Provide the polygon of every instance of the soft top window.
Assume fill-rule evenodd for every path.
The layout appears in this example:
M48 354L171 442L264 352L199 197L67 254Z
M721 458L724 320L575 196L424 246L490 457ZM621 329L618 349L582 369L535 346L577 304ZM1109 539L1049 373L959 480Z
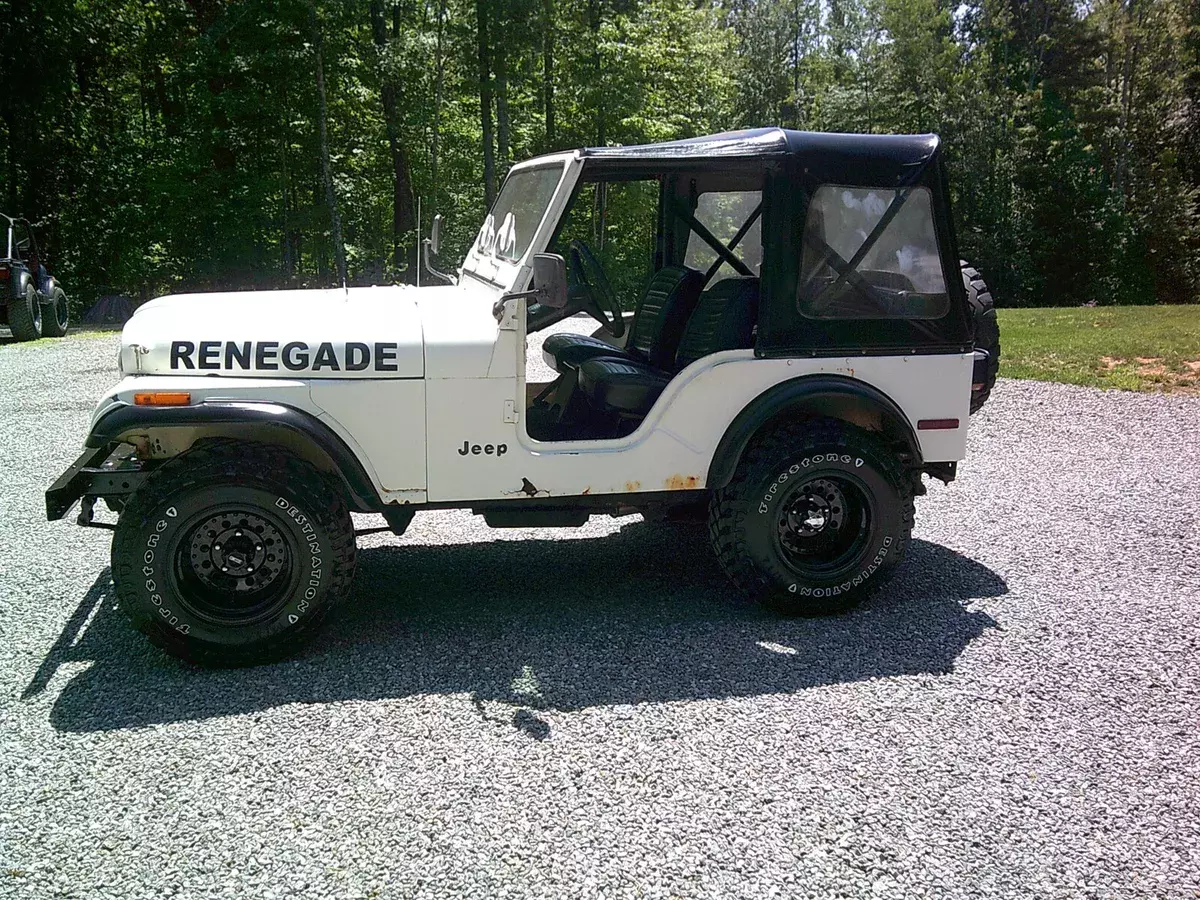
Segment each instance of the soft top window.
M761 221L760 215L762 195L760 190L747 191L711 191L700 194L694 214L697 221L707 228L715 238L733 251L757 277L760 272L762 256ZM739 273L693 230L689 235L684 264L707 273L707 282Z
M885 318L930 319L943 317L950 307L935 230L930 191L924 187L890 190L823 185L812 195L805 224L803 253L797 302L800 313L813 318Z

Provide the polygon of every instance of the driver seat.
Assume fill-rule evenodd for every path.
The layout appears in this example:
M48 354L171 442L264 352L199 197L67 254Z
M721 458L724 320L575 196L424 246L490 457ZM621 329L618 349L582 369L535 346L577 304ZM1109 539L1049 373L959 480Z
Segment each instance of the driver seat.
M635 313L630 333L623 349L594 337L571 333L559 333L548 336L543 345L543 356L547 364L560 373L577 371L584 362L599 357L631 360L659 368L669 368L673 360L686 323L699 300L704 281L703 273L684 266L663 267L653 276Z

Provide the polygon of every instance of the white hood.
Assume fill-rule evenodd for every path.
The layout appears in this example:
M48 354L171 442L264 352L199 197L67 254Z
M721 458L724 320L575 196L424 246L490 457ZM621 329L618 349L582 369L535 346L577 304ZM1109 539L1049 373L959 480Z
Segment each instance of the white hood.
M449 289L391 286L349 289L265 291L170 295L145 303L128 322L123 331L121 359L125 374L192 375L218 374L270 378L421 378L424 374L423 332L415 296Z

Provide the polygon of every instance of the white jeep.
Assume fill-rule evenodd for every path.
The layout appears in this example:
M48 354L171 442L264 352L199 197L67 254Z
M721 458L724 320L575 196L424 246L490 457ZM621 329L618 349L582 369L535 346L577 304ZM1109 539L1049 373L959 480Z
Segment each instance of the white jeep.
M935 136L865 136L762 129L640 147L588 149L542 157L514 166L457 275L441 285L166 296L142 306L123 329L120 382L98 403L82 455L46 493L48 517L57 520L82 500L78 524L113 528L112 572L122 607L155 644L178 657L213 665L257 663L295 651L349 592L355 565L354 512L381 513L397 535L424 509L471 508L495 527L576 526L597 514L707 519L713 547L736 589L788 614L844 609L883 581L905 554L924 472L948 482L964 455L969 414L984 401L995 379L1000 344L990 295L974 270L960 270L939 143ZM527 379L527 335L581 312L598 321L595 334L552 333L542 351L558 377L540 384ZM97 497L119 515L114 526L94 517Z

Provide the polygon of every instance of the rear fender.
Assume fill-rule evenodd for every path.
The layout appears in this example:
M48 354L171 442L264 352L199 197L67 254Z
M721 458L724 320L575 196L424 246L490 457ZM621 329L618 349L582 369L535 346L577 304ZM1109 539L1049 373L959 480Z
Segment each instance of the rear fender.
M728 486L746 448L755 436L785 421L819 417L835 418L880 434L906 457L903 463L916 470L923 464L920 446L912 425L898 405L889 397L873 386L849 377L822 374L802 377L779 384L759 395L735 418L719 442L710 465L706 485L713 490Z
M146 407L119 405L104 413L96 420L86 441L86 447L100 448L126 442L136 447L138 459L147 460L170 458L184 452L199 440L212 437L231 438L281 447L310 462L320 470L329 473L342 486L345 499L352 510L359 512L376 511L382 506L369 474L351 448L328 426L309 413L282 404L258 402L207 401L194 406L172 407Z

